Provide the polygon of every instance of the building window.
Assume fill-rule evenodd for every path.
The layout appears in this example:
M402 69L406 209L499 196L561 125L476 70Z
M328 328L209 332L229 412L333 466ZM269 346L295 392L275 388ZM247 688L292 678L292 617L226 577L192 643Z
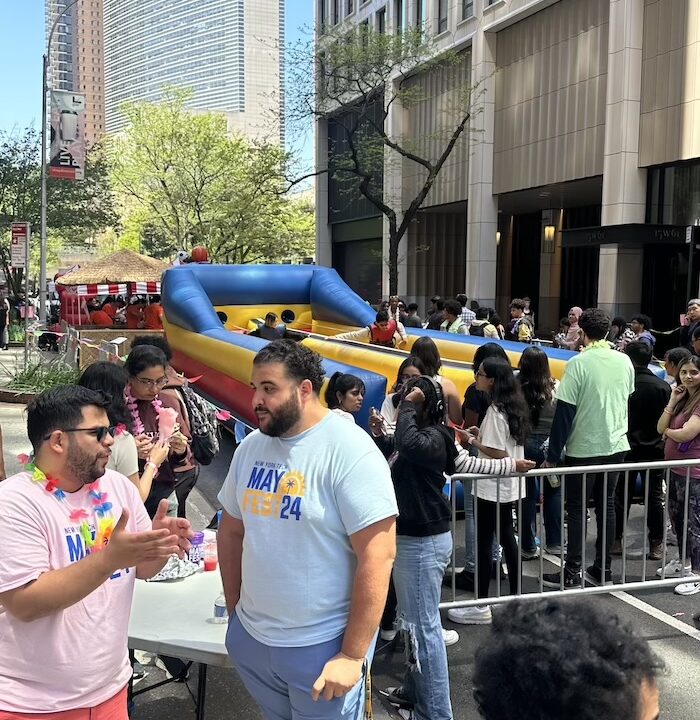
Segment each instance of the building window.
M365 48L368 46L369 38L369 17L359 24L359 30L363 47Z
M474 4L473 0L462 0L462 19L464 20L470 18L474 15Z
M417 28L422 28L423 23L424 19L423 6L423 0L415 0L415 24Z
M354 0L346 0L346 15L351 15L354 11Z
M326 6L326 0L319 0L318 7L318 23L322 29L326 22L326 12L325 14Z
M395 22L396 34L401 34L403 31L403 0L395 0L394 7Z
M446 32L447 28L447 23L448 5L447 0L438 0L438 33Z
M340 19L339 14L339 8L340 0L332 0L332 21L333 25L337 25Z
M697 159L693 161L669 166L650 168L648 173L646 222L654 224L681 225L692 225L700 223L700 163Z
M377 32L381 34L385 34L386 30L386 8L382 7L376 14L377 26Z

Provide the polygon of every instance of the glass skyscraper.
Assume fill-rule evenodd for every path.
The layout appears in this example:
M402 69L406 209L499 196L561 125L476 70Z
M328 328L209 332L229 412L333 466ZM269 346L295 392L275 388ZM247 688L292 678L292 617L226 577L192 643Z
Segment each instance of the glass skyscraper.
M226 112L231 127L253 135L261 135L279 123L279 137L284 137L280 111L283 95L283 74L284 0L104 0L104 56L106 129L108 133L120 131L126 122L119 109L125 101L158 101L162 96L164 86L169 85L191 89L194 95L188 104L192 109Z

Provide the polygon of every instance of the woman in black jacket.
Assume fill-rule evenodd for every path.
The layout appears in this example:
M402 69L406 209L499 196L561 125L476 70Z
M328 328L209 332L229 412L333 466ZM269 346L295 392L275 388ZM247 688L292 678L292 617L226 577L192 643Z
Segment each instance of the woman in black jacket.
M439 609L442 579L452 552L450 527L451 511L449 502L443 491L446 474L475 471L504 474L517 468L511 459L486 461L470 457L466 451L459 452L454 439L454 431L445 425L445 402L440 385L430 377L422 376L408 381L403 389L394 437L383 434L381 416L373 415L370 419L371 432L390 463L399 512L397 523L397 554L393 571L399 610L399 629L404 632L408 664L402 687L387 690L388 700L394 704L413 708L415 720L452 720L447 659ZM519 470L532 466L527 464Z

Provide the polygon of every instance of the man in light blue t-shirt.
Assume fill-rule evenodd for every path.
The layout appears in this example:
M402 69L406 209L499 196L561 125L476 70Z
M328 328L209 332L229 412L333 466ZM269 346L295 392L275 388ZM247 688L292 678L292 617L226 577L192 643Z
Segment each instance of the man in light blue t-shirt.
M605 339L610 329L610 318L601 309L584 310L578 322L583 334L583 351L568 362L557 393L557 406L551 432L547 461L549 466L558 464L565 449L565 464L571 466L586 466L622 463L630 446L627 438L629 397L635 390L634 368L628 356L611 348ZM582 581L582 535L588 501L593 496L596 511L597 533L594 564L585 569L588 579L596 583L611 582L610 549L615 536L615 493L619 472L567 476L565 482L565 498L568 516L568 533L566 565L564 571L564 588L580 586ZM544 574L543 583L550 587L560 587L560 573Z
M230 621L225 644L247 688L270 720L297 717L328 720L360 720L364 707L364 680L385 602L395 551L395 519L398 512L388 464L367 433L322 407L318 396L325 378L320 356L302 345L280 339L267 345L255 358L252 375L253 405L261 428L247 436L236 451L219 497L224 510L218 533L219 557Z

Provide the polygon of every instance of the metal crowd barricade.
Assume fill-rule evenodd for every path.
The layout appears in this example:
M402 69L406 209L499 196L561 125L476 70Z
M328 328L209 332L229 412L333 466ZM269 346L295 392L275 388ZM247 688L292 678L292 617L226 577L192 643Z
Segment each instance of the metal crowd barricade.
M544 506L536 516L536 536L539 540L538 589L534 592L522 592L523 489L527 480L519 484L516 527L518 558L517 595L501 595L500 561L497 565L496 596L478 597L479 572L491 572L491 568L479 569L477 544L478 532L478 505L476 498L478 483L487 479L498 481L499 476L470 473L451 476L451 493L453 546L451 568L451 600L440 604L440 609L501 604L524 598L540 598L545 592L548 597L586 595L659 588L670 588L689 581L690 569L686 571L690 482L700 482L690 477L690 469L700 465L700 459L670 461L610 464L582 466L560 466L535 469L520 478L539 477L542 484L554 475L561 480L560 506L559 510L561 525L561 550L559 555L545 559L542 531L544 524ZM624 482L621 581L605 582L605 567L601 571L601 584L591 584L586 578L586 540L588 525L587 508L595 490L588 494L585 490L589 475L602 475L603 516L601 546L604 565L606 544L609 474L618 474L618 483ZM456 578L456 560L457 494L454 487L457 482L470 483L474 489L474 598L457 599ZM581 577L580 586L564 589L564 569L566 557L565 526L566 482L582 482L582 522L580 528L568 527L568 533L581 532ZM636 482L638 474L642 475L644 492L641 559L642 566L640 579L628 579L627 545L629 537L627 502L629 483ZM684 483L683 533L677 540L682 575L675 577L666 577L665 569L668 562L667 540L669 520L669 499L673 468ZM649 547L648 528L650 471L664 471L662 559L651 561L647 557ZM552 571L560 573L559 589L546 589L542 583L546 562ZM662 570L661 579L646 579L649 562L659 563ZM496 538L500 538L500 483L497 490L496 513ZM614 491L610 500L615 503ZM468 490L465 484L464 489L465 497ZM577 480L570 476L581 476ZM540 496L544 493L541 485Z

